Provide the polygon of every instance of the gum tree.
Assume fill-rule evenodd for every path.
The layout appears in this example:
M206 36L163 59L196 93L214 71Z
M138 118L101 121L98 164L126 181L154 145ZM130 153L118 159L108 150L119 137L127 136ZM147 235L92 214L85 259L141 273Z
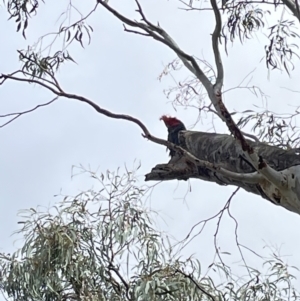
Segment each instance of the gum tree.
M224 105L223 98L223 84L226 73L221 60L226 54L228 43L252 38L255 33L266 32L270 44L264 45L266 66L270 69L282 69L291 74L297 55L297 29L300 14L297 1L212 1L208 2L195 1L179 2L187 13L211 11L214 18L211 39L211 50L215 59L213 67L206 61L184 51L184 45L178 45L157 20L149 20L140 2L135 1L137 19L132 19L114 8L114 2L98 1L90 12L72 24L62 23L52 35L54 40L61 39L64 46L60 48L48 47L46 52L41 49L45 35L25 50L18 50L21 67L8 73L1 73L0 82L2 86L12 81L15 85L35 84L53 93L53 100L28 110L1 115L5 120L0 127L7 126L19 117L64 98L71 99L88 105L101 115L134 123L141 129L143 137L153 143L166 146L176 151L177 157L166 164L158 164L145 178L149 181L196 178L222 185L235 185L296 213L300 213L298 185L299 169L297 128L293 122L299 111L291 116L289 122L267 111L257 112L246 110L238 120L236 112ZM269 299L283 300L300 299L292 284L294 277L289 267L276 255L264 262L266 270L262 273L246 265L246 277L235 276L224 263L216 245L216 259L209 267L208 271L202 271L199 261L192 257L184 258L175 248L176 244L166 235L156 230L152 213L142 205L149 189L137 185L133 174L128 171L124 174L112 173L90 175L99 183L99 188L86 191L74 197L68 197L49 210L30 209L24 212L20 223L22 227L19 233L24 240L22 247L12 254L0 253L0 291L13 300L216 300ZM170 69L186 68L191 75L178 87L181 99L187 105L195 105L194 100L203 90L208 102L205 106L198 105L199 111L214 115L224 122L231 135L186 131L180 133L180 145L175 145L153 135L143 121L132 116L111 112L97 104L95 100L66 91L57 78L57 72L62 64L75 62L72 53L72 45L77 42L84 46L94 33L93 24L89 24L89 17L99 10L103 10L114 17L127 34L136 34L142 39L150 39L173 52L178 57L162 72L167 75ZM38 13L41 2L12 0L5 3L11 20L16 21L16 28L25 38L32 18ZM291 13L287 19L282 18L270 27L266 27L266 20L279 10ZM237 189L221 211L213 217L218 219L218 226L225 210L229 210L229 204ZM243 127L252 122L254 133L250 134L243 131ZM223 277L221 281L212 280L215 270ZM259 91L258 87L252 87L254 93ZM68 9L74 9L71 1ZM187 241L181 241L183 247Z
M149 190L138 185L133 172L109 172L105 174L90 174L97 189L88 190L74 197L66 197L52 208L24 210L21 214L19 235L23 240L22 247L12 254L0 253L0 292L11 300L120 300L155 300L159 301L178 300L199 300L220 301L249 299L254 300L290 300L292 295L294 301L300 298L293 285L294 277L290 268L276 255L265 261L265 275L247 266L247 274L243 277L235 276L228 267L217 262L213 262L207 271L202 271L200 262L192 256L185 258L176 248L170 237L156 230L152 212L143 205ZM216 270L223 279L222 282L212 280Z

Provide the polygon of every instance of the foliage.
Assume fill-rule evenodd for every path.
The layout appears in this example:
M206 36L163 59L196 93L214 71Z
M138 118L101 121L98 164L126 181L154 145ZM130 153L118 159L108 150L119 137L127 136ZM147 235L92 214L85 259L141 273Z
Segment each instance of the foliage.
M292 295L294 300L300 300L300 297L293 287L293 276L280 258L276 257L266 262L268 270L264 276L256 270L248 268L248 276L243 278L235 277L224 264L213 263L210 267L211 274L203 273L200 262L191 256L184 260L182 254L175 253L168 238L154 228L153 213L147 211L143 206L148 190L138 186L134 173L128 172L124 173L107 171L105 175L90 174L100 185L99 189L86 191L74 197L65 197L60 203L46 211L31 209L22 212L23 219L19 223L24 226L18 231L25 239L22 247L12 254L0 254L0 290L12 300L24 301L31 300L172 300L208 300L212 301L231 300L288 300ZM216 286L210 275L215 272L226 280Z
M284 12L285 8L280 1L276 0L270 2L262 0L258 1L230 1L222 1L222 9L224 17L222 35L220 39L224 39L227 52L227 40L234 42L237 38L242 42L248 39L252 39L255 33L261 32L270 21L266 15L276 15L276 9L280 6ZM265 45L266 61L267 68L279 68L284 67L287 72L290 73L290 67L294 68L293 61L294 56L299 57L297 53L294 49L297 48L296 41L299 37L293 17L289 16L288 19L283 19L283 12L281 18L266 30L268 31L269 44ZM88 24L86 19L96 10L97 6L85 16L81 14L78 20L68 25L64 24L69 18L64 19L60 25L58 31L53 34L55 40L59 35L63 40L62 49L57 49L51 56L55 57L59 51L64 53L65 49L74 41L78 41L83 48L84 46L84 38L87 36L88 45L91 41L91 34L93 30L92 26ZM9 19L14 19L17 24L17 32L21 29L24 37L28 25L29 19L38 13L39 1L17 0L7 0L7 10L10 16ZM201 1L190 1L186 4L183 0L184 4L189 7L189 10L198 10L202 5ZM36 56L35 50L41 53L39 47L45 37L44 35L34 46L30 48L32 52L27 56ZM74 5L70 4L64 14L70 15L72 11L79 12ZM267 5L270 9L272 4L274 10L266 9Z
M299 59L299 55L292 49L298 49L299 47L294 43L289 43L289 38L298 38L300 37L297 33L294 21L284 20L278 22L278 23L270 27L270 32L268 37L270 41L269 45L265 47L266 51L266 62L267 66L274 69L279 68L282 64L289 75L290 71L290 68L295 68L292 62L294 55ZM291 29L294 28L294 30Z
M287 114L277 114L268 110L263 110L260 112L256 112L252 110L248 110L241 112L242 114L237 123L240 128L242 128L248 124L252 124L252 131L256 133L257 137L261 140L273 145L286 149L299 148L300 145L299 128L296 123L296 118L299 114L298 107L293 115Z
M7 1L7 10L10 16L9 19L14 19L14 20L17 24L17 31L20 31L21 28L23 28L22 31L24 38L26 38L25 32L28 26L29 18L35 15L36 15L39 4L40 3L36 0L15 0L11 1Z

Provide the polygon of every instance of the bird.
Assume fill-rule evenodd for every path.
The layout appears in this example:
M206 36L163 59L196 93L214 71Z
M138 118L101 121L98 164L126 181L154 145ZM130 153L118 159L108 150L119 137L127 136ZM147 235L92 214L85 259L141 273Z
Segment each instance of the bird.
M166 116L168 115L164 115L162 116L161 116L160 120L164 121L165 124L168 130L168 141L173 143L177 145L179 145L179 135L178 137L179 132L186 129L185 125L181 121L174 117ZM176 152L174 150L170 149L170 151L169 155L172 157L174 156Z

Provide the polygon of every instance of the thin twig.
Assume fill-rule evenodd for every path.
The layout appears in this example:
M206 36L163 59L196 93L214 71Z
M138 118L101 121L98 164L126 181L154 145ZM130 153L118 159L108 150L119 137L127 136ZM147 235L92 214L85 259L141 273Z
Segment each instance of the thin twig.
M41 107L50 105L52 103L59 98L58 97L57 95L55 98L48 102L43 104L38 105L35 107L31 109L25 111L14 113L10 113L2 115L0 115L0 118L6 118L4 117L15 116L12 119L5 123L1 125L0 124L0 128L2 128L7 125L21 116L32 112Z
M251 273L249 269L245 259L242 251L241 248L238 238L238 223L235 217L231 214L229 206L228 206L227 210L228 214L235 223L235 238L236 244L238 248L240 255L245 266L247 270L250 277L251 277Z

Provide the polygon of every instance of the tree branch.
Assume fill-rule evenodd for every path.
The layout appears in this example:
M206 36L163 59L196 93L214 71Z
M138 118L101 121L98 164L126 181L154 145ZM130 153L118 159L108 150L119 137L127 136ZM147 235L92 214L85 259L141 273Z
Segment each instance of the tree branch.
M211 5L213 9L215 17L216 22L215 29L212 35L212 44L217 70L217 76L215 85L214 86L218 89L216 90L221 90L223 85L224 77L224 73L222 61L220 53L218 44L218 40L219 40L222 27L222 21L220 12L216 2L216 0L211 0Z
M298 20L300 23L300 17L299 4L296 2L299 0L282 0L282 1L290 10L293 14Z
M138 1L136 0L138 7L138 11L142 17L142 19L145 23L130 20L115 10L105 2L102 0L98 0L98 3L104 7L114 15L120 20L128 25L133 27L137 27L143 30L148 33L151 37L160 42L166 45L174 51L179 57L187 68L200 80L207 90L212 90L212 85L210 81L201 69L193 56L189 55L180 49L176 43L169 35L166 31L159 26L157 26L148 21L144 14L140 5Z
M2 115L0 115L0 118L6 118L4 117L14 116L14 117L5 123L1 125L0 124L0 128L2 128L18 118L23 115L28 113L32 112L41 107L50 105L52 103L59 98L58 97L58 96L56 97L50 101L46 103L38 105L35 107L31 109L25 111L14 113L10 113Z
M0 77L0 86L8 79L29 83L35 83L42 86L58 96L62 96L63 92L59 91L52 87L48 85L41 81L45 81L55 86L56 88L55 84L47 80L43 79L40 81L33 79L29 79L13 76L13 75L18 73L22 73L26 74L26 71L25 73L20 70L16 71L11 74L1 74Z
M191 280L194 284L202 293L208 297L213 301L216 301L216 298L208 292L201 287L199 283L195 281L195 280L191 274L187 274L184 272L178 269L174 271L176 272L174 273L178 273Z

